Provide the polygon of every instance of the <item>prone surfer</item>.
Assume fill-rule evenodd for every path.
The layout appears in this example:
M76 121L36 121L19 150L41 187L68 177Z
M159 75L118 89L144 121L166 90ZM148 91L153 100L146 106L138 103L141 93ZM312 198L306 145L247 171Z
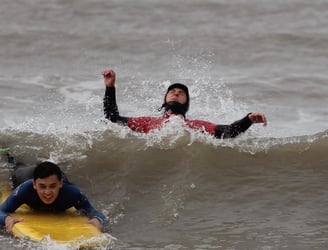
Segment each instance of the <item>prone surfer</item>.
M89 217L88 223L92 224L101 231L105 220L105 216L94 208L86 197L77 186L67 181L58 165L48 161L46 161L39 164L35 167L29 166L15 166L15 170L12 174L16 181L17 182L13 182L14 186L18 185L11 193L7 199L0 205L0 224L6 227L7 231L11 233L14 224L23 221L19 218L16 218L8 214L15 212L21 205L25 204L36 210L57 212L61 212L73 207L77 210L81 211ZM10 163L13 159L12 157L8 157ZM25 171L23 172L19 172L20 169ZM29 179L31 173L33 177Z
M164 101L159 111L164 109L164 113L162 117L126 117L120 116L117 105L116 100L115 86L116 76L115 72L112 70L104 70L102 73L104 79L104 83L106 87L104 101L103 100L105 118L115 123L118 123L127 126L134 131L139 132L147 133L152 130L158 129L169 120L171 116L178 116L182 118L186 126L195 130L208 133L217 138L233 138L244 132L254 123L263 123L265 127L267 124L267 120L264 114L260 113L249 113L243 118L229 125L222 125L200 120L192 120L186 119L186 114L189 108L189 104L190 100L188 88L183 84L179 83L175 83L169 86L164 97Z

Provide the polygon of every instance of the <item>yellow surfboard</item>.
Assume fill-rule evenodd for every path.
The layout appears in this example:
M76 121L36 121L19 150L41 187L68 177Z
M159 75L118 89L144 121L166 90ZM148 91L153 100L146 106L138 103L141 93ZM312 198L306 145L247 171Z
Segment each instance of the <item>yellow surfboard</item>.
M78 213L74 209L70 209L63 213L54 213L34 211L24 204L10 216L24 219L24 221L15 224L12 232L16 237L42 243L50 243L65 244L77 248L82 248L103 247L108 246L111 242L111 236L108 234L100 232L95 226L87 223L88 219L86 216ZM8 193L3 193L1 201L5 201L4 197L8 197Z

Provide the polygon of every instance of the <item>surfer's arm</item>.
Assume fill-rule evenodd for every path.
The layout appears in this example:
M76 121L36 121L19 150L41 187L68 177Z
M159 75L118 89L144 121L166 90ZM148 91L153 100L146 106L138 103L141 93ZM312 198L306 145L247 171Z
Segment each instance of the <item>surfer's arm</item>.
M115 87L113 86L111 87L106 87L104 99L103 101L105 118L115 123L119 123L125 125L127 125L128 119L127 117L123 117L119 115L118 106L117 108L116 98Z
M3 227L5 224L6 218L9 216L8 213L2 210L2 206L1 205L0 216L0 223Z
M11 213L15 212L18 207L23 204L20 199L20 194L18 189L17 189L11 193L11 194L0 207L0 224L6 227L8 231L11 231L12 228L15 223L22 221L22 219L16 218L13 217L8 214Z
M80 192L78 197L77 202L74 206L76 209L81 211L86 214L89 219L89 223L96 225L98 228L102 228L102 224L103 224L105 220L105 216L100 212L95 209L91 204L86 196L81 192ZM94 222L94 219L98 220L99 224Z
M82 203L84 204L81 204L81 208L80 209L85 212L85 213L89 218L91 220L96 219L101 225L103 224L105 220L105 216L100 212L95 209L90 203L87 199ZM94 224L93 222L92 224Z
M247 130L252 124L253 123L249 116L253 113L249 113L249 114L240 120L236 121L233 123L229 125L218 125L216 126L214 136L217 138L223 138L221 139L229 138L233 138L239 135Z

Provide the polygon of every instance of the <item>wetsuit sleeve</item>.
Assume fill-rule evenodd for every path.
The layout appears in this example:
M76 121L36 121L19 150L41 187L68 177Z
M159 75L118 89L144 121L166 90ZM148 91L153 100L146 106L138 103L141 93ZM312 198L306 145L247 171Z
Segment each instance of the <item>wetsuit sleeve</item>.
M120 123L124 125L126 125L128 121L128 119L127 117L123 117L119 115L118 106L117 108L116 98L115 87L106 87L104 99L103 101L105 118L115 123Z
M13 191L5 201L1 204L0 209L0 223L1 225L5 225L5 220L9 213L15 212L17 208L21 206L24 203L21 198L22 198L22 195L19 189L22 187L20 185L18 188Z
M81 211L85 213L89 218L95 218L99 220L101 224L103 224L105 220L105 216L100 212L95 209L91 204L85 195L81 192L80 192L78 201L76 205L75 206L76 209Z
M216 129L215 130L215 134L214 134L216 138L223 138L221 139L229 138L233 138L244 132L252 125L252 121L250 120L248 116L250 113L249 114L240 120L236 121L233 123L229 125L217 125Z

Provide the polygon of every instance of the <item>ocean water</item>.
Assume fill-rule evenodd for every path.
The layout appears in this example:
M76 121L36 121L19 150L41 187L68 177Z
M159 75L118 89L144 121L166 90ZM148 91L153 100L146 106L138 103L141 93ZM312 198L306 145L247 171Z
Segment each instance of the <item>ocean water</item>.
M328 173L327 166L328 130L327 126L328 80L327 68L328 64L328 5L327 1L211 0L197 1L119 0L47 0L2 0L0 7L0 147L12 147L11 153L19 160L30 164L47 159L59 163L70 179L84 191L94 205L106 215L109 221L104 230L117 239L106 249L160 249L291 250L328 249ZM104 88L101 71L108 68L114 69L117 74L117 100L120 112L123 116L161 116L157 109L161 106L167 86L174 82L181 82L189 86L191 105L187 117L191 119L201 119L221 124L228 124L243 117L249 112L263 112L268 120L268 127L256 124L237 139L220 140L182 128L178 122L169 124L162 129L148 134L139 134L104 120L102 105ZM0 236L0 249L68 249L60 245L45 246L15 239L2 230ZM6 160L3 154L0 158L0 172L1 186L9 184Z

